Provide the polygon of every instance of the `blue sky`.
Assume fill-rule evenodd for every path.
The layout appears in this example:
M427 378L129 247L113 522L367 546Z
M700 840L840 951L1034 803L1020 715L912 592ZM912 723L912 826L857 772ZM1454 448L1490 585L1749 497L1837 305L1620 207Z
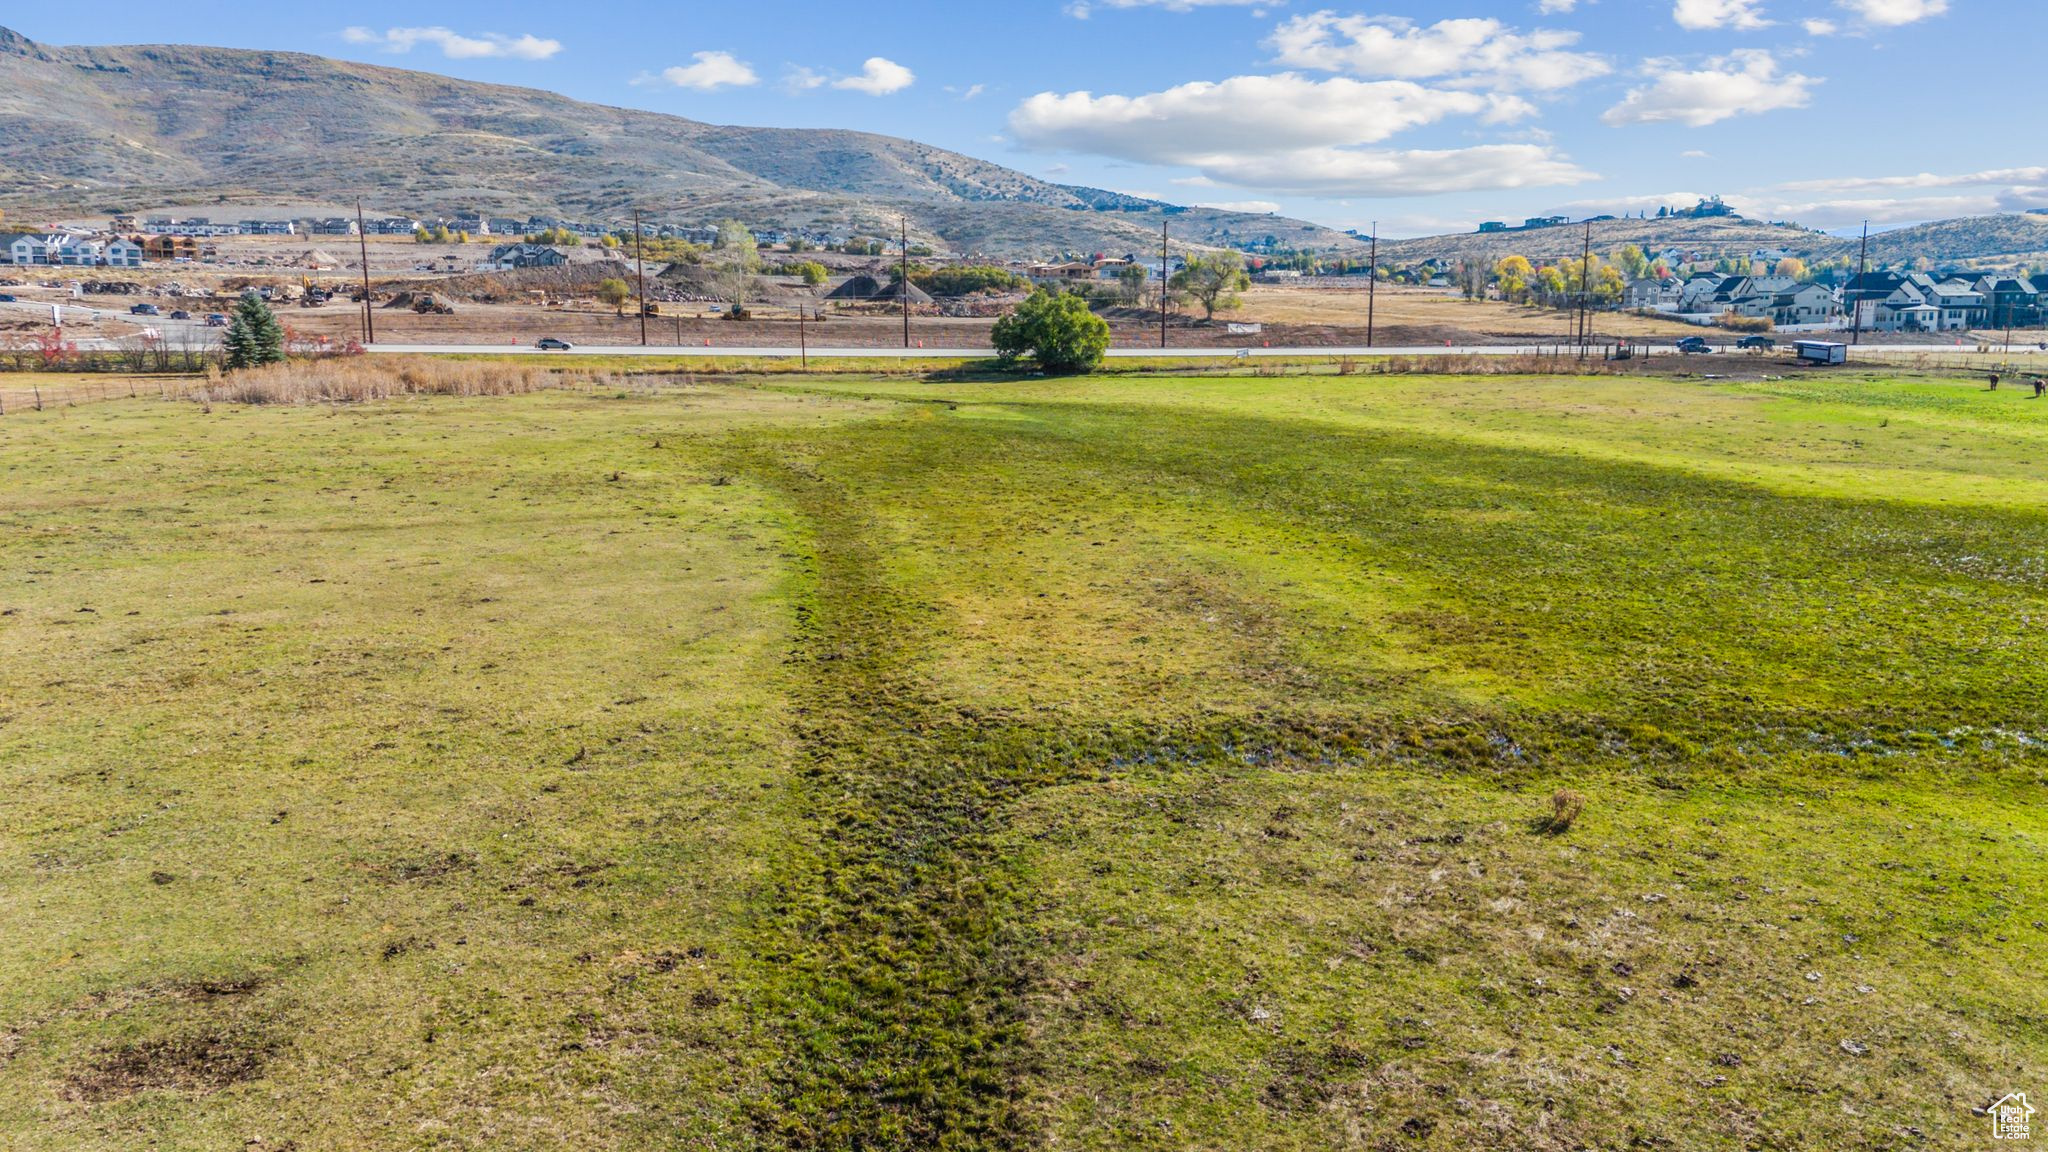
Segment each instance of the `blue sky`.
M1362 4L1288 0L897 0L893 3L725 2L364 2L351 5L102 2L21 10L0 20L44 43L190 43L295 50L559 91L577 98L727 123L856 128L919 139L1054 179L1186 202L1275 209L1347 229L1379 221L1388 236L1468 229L1481 220L1638 210L1720 193L1748 214L1841 230L1868 218L1878 225L2048 205L2036 48L2048 40L2048 4L2027 0L1363 0Z

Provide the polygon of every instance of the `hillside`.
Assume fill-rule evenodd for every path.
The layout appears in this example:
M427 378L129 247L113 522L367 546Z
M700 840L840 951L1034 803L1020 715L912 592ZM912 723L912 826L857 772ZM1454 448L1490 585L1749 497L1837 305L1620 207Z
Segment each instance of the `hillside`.
M952 249L1029 255L1068 249L1150 249L1169 211L1182 240L1214 244L1231 235L1282 234L1302 246L1349 248L1357 242L1340 232L1282 218L1170 206L1093 189L1065 186L914 141L861 132L717 126L657 113L594 105L551 93L291 53L180 46L50 47L0 28L0 207L46 212L131 210L190 203L264 203L284 199L344 205L361 196L373 210L427 214L474 211L618 218L637 206L657 218L697 222L729 214L764 227L818 226L841 231L894 234L899 216L908 215L914 235Z
M1961 218L1934 222L1872 235L1870 256L1875 264L1901 264L1917 257L1936 264L1961 263L2038 263L2048 260L2048 216L2027 214ZM1855 241L1848 241L1844 245L1853 252Z
M1674 247L1697 252L1749 253L1761 248L1782 248L1805 254L1833 253L1842 241L1826 233L1748 220L1740 217L1719 217L1703 219L1618 219L1593 222L1592 250L1603 255L1632 243L1650 252ZM1449 261L1481 257L1490 262L1516 253L1536 261L1579 257L1584 247L1586 232L1580 224L1540 229L1499 233L1447 235L1381 243L1381 259L1399 263L1415 263L1434 258Z
M1596 220L1592 225L1592 250L1603 255L1633 243L1650 253L1673 248L1702 255L1745 255L1761 249L1782 249L1809 261L1858 258L1859 239L1786 225L1765 223L1738 217ZM2048 258L2048 215L2007 215L1951 219L1872 234L1869 255L1873 267L1901 266L1918 259L1934 266L2035 264ZM1467 233L1381 243L1382 260L1394 263L1416 263L1433 258L1452 262L1470 257L1491 262L1515 253L1537 261L1576 258L1584 248L1586 232L1580 223L1551 228L1486 234Z

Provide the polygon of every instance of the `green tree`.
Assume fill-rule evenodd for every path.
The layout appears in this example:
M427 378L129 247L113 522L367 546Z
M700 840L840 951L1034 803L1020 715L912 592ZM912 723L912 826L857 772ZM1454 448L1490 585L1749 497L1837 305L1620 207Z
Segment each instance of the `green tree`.
M286 359L284 330L272 311L254 292L243 296L236 306L223 345L225 367L232 370L282 362Z
M1218 252L1188 255L1184 268L1173 275L1169 286L1175 291L1184 294L1204 306L1205 319L1212 319L1217 311L1235 309L1239 303L1238 293L1250 286L1243 253L1235 250L1222 250Z
M632 296L632 289L625 281L615 278L607 278L598 285L596 292L599 300L613 305L619 316L623 317L623 303Z
M717 263L714 278L724 298L730 301L736 313L743 310L752 290L761 267L757 240L744 224L736 220L727 220L719 223L714 252Z
M1138 264L1130 264L1119 269L1117 275L1123 303L1128 306L1136 306L1142 302L1148 275L1147 268Z
M797 274L806 286L815 287L824 284L829 277L829 270L820 263L813 261L802 262L797 267Z
M1013 361L1028 353L1047 373L1077 373L1091 370L1099 364L1111 341L1109 324L1091 311L1085 298L1075 294L1052 294L1041 289L995 323L992 337L995 348L1005 361Z
M1628 244L1613 259L1630 281L1642 279L1647 275L1650 267L1650 261L1641 248L1634 244Z

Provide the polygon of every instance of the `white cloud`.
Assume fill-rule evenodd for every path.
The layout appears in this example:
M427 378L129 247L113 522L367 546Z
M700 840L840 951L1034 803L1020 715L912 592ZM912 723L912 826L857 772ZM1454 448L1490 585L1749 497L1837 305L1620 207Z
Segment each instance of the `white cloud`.
M686 66L669 67L660 74L661 80L674 86L708 92L724 87L742 87L758 85L759 77L752 67L725 51L705 51L692 54L696 63Z
M1681 27L1694 31L1727 28L1744 31L1761 29L1772 24L1764 16L1759 6L1761 0L1675 0L1672 17Z
M1544 29L1524 34L1493 19L1450 19L1426 27L1398 17L1343 16L1324 11L1295 17L1278 26L1269 41L1280 63L1289 66L1368 77L1415 80L1441 78L1454 86L1484 86L1505 89L1557 90L1609 73L1612 67L1599 55L1568 50L1581 39L1577 32Z
M1077 19L1088 19L1095 6L1119 10L1143 8L1157 8L1171 12L1185 13L1198 8L1252 6L1265 4L1270 0L1072 0L1065 9L1069 15Z
M1650 86L1630 90L1623 102L1604 113L1602 119L1612 125L1675 122L1701 128L1733 117L1807 106L1817 79L1794 73L1780 74L1777 60L1766 50L1744 50L1707 61L1705 69L1678 72L1673 61L1646 61L1645 70L1656 77Z
M1247 200L1205 203L1197 203L1193 207L1224 211L1254 214L1276 214L1281 210L1279 203L1262 200Z
M1201 163L1205 171L1219 181L1276 193L1310 196L1423 196L1453 192L1557 186L1581 183L1599 178L1545 146L1518 144L1435 151L1372 151L1337 148L1316 148L1264 157L1211 156Z
M910 69L880 56L866 60L861 74L840 79L831 83L834 88L860 92L874 96L888 95L911 87L915 81L915 75Z
M1363 149L1405 130L1459 115L1493 123L1527 114L1528 104L1514 96L1428 88L1408 81L1315 80L1292 72L1188 84L1142 96L1042 93L1023 102L1010 114L1010 134L1026 147L1081 151L1139 163L1195 168L1204 186L1229 185L1277 193L1385 195L1422 194L1455 189L1528 187L1579 182L1591 176L1544 145L1495 145L1448 151L1376 151Z
M1556 14L1568 14L1573 12L1577 9L1578 0L1540 0L1538 7L1538 12L1545 15Z
M1891 27L1900 26L1947 13L1949 0L1837 0L1838 6L1855 13L1870 24Z
M1455 116L1485 115L1494 103L1481 94L1433 89L1405 81L1364 82L1343 78L1317 80L1286 72L1271 76L1238 76L1219 82L1196 82L1141 96L1041 93L1026 100L1009 117L1013 136L1031 146L1084 151L1152 163L1183 163L1188 156L1221 153L1263 154L1316 146L1376 143L1405 130Z
M368 28L358 26L344 29L342 38L352 44L377 46L394 53L407 53L420 43L438 46L445 57L453 59L506 58L529 60L545 60L559 53L563 46L559 41L526 34L515 37L492 33L464 37L445 27L392 28L380 33Z
M963 101L971 101L986 93L986 84L977 83L965 88L954 86L947 86L944 90L949 94L955 95L959 99Z
M1813 18L1802 21L1802 27L1809 36L1820 37L1834 36L1839 28L1834 21L1820 18Z
M829 82L829 78L807 67L789 65L785 71L782 86L785 90L793 94L816 89Z
M1681 158L1688 159L1698 159L1705 160L1713 158L1710 152L1702 150L1687 150L1681 154Z

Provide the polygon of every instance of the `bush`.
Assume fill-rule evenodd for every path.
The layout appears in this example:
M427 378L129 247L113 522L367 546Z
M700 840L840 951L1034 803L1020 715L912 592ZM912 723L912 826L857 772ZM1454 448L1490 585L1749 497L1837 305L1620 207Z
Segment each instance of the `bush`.
M936 297L960 297L988 290L1004 291L1027 287L1031 283L1026 277L999 266L980 265L951 267L934 270L913 271L912 280L921 288Z
M1006 362L1029 353L1044 371L1052 373L1077 373L1091 370L1099 364L1111 341L1109 324L1091 312L1085 298L1071 294L1056 295L1041 291L1030 297L1009 314L997 321L993 331L993 345Z
M1768 333L1774 331L1775 327L1773 319L1766 317L1743 317L1730 313L1725 313L1716 319L1716 326L1729 331L1744 333Z

